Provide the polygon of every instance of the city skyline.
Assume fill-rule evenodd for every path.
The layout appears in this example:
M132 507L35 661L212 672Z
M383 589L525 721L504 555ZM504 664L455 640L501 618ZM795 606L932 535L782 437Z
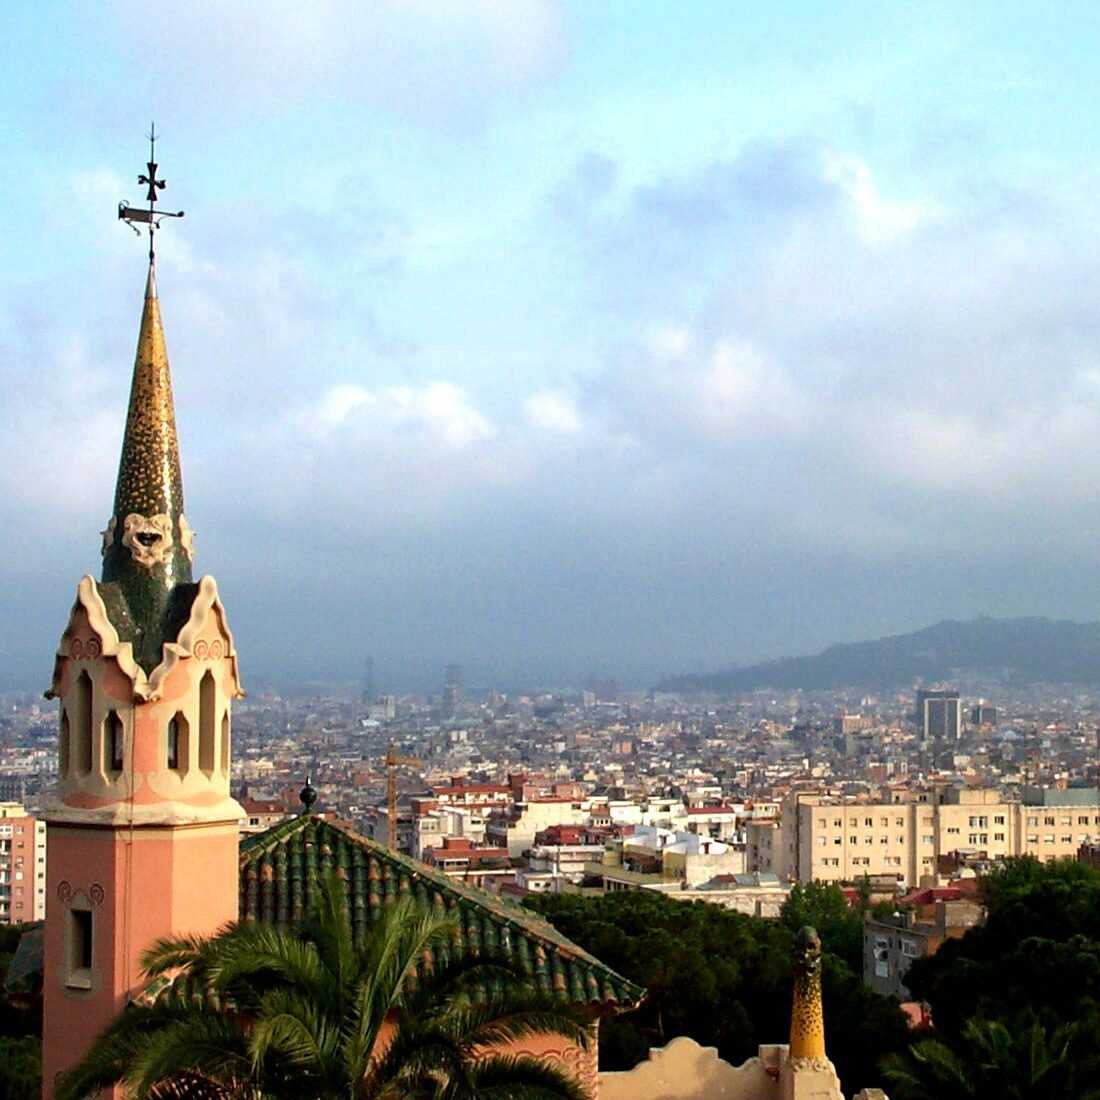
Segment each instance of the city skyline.
M1098 619L1100 587L1089 517L1098 505L1096 271L1091 44L1100 26L1092 8L927 7L918 27L901 11L741 15L702 3L682 14L527 1L510 4L331 6L266 19L221 6L162 5L152 26L120 2L100 22L66 4L14 15L3 231L9 245L0 302L4 348L2 520L9 537L0 583L7 613L0 635L7 687L43 682L72 576L99 572L98 535L109 513L143 280L142 248L113 217L119 200L137 201L148 115L157 118L166 205L189 215L161 244L160 281L198 569L219 575L250 672L276 679L289 668L354 681L368 652L383 670L421 667L435 683L448 662L501 678L579 679L599 673L638 681L914 629L948 616L1033 614Z

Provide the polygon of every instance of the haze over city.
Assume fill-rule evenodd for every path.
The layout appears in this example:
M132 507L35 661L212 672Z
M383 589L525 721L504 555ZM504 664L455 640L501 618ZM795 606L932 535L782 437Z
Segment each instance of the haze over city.
M1100 506L1100 370L1095 5L836 5L787 13L716 4L403 3L235 6L168 0L155 6L18 5L8 13L0 298L0 494L3 687L44 686L75 578L99 571L99 536L110 510L142 291L142 246L114 216L120 199L137 200L149 118L158 121L165 208L187 212L160 240L158 265L198 571L216 570L249 677L354 678L371 652L388 688L438 681L444 662L462 661L471 680L566 682L598 673L637 683L981 614L1100 618L1095 522Z

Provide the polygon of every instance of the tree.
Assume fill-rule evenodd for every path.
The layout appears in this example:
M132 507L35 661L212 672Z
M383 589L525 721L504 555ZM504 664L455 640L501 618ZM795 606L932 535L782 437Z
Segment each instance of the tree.
M581 1099L585 1094L576 1082L533 1057L499 1052L504 1043L548 1033L584 1046L588 1040L583 1021L572 1008L536 995L526 976L500 960L462 958L437 971L426 971L422 963L428 949L450 938L452 921L426 914L411 902L395 905L371 926L366 942L355 943L342 881L332 874L321 881L312 918L295 935L261 923L233 923L211 938L184 937L159 940L146 952L142 963L149 980L163 985L158 994L131 1005L102 1034L79 1064L65 1075L57 1092L58 1100L75 1100L120 1083L139 1100L252 1100L315 1097L327 1100L388 1100L423 1097L453 1100L480 1097L504 1100Z
M1000 1021L972 1019L964 1027L960 1042L952 1045L938 1039L925 1039L914 1044L907 1053L887 1055L882 1066L894 1100L1046 1100L1052 1096L1064 1100L1095 1100L1100 1094L1100 1082L1091 1034L1073 1025L1059 1027L1050 1032L1034 1017L1026 1025L1010 1028Z
M1051 1033L1061 1024L1080 1022L1095 1015L1100 1004L1100 873L1067 860L1042 864L1031 858L1006 860L982 882L988 911L986 921L960 938L946 941L935 955L915 961L905 979L915 998L929 1002L938 1033L948 1042L959 1037L969 1018L1013 1020L1023 1012L1035 1012Z
M836 884L820 882L793 885L780 913L780 921L793 935L801 928L808 925L816 929L821 939L823 951L833 954L843 961L855 975L862 972L863 921L861 913L850 906L844 893Z
M699 901L686 903L649 891L630 891L591 897L552 894L527 901L564 934L629 979L647 988L647 998L636 1011L603 1023L600 1035L600 1069L627 1070L641 1061L650 1046L662 1046L678 1035L688 1035L703 1045L716 1046L721 1058L736 1065L755 1054L760 1043L773 1043L786 1037L790 1024L792 934L783 922L758 918ZM835 954L825 955L823 973L827 1048L848 1093L880 1080L877 1059L883 1051L904 1049L908 1041L907 1024L894 999L881 996L864 986L861 975ZM844 895L834 890L808 892L811 900L823 896L826 908ZM850 912L845 905L837 914L847 921ZM803 891L796 904L807 905Z

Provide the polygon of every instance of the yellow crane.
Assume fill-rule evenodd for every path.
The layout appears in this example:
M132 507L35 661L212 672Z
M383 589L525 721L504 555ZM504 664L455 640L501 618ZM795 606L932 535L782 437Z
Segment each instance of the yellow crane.
M418 758L399 755L395 746L391 741L386 755L383 760L387 772L386 783L387 807L388 814L387 823L387 841L389 849L397 851L397 783L396 776L397 768L403 766L420 767L422 762Z

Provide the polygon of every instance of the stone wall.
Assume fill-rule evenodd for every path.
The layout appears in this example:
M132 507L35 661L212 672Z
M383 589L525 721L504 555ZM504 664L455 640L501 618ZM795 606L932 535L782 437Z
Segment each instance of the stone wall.
M791 1059L787 1045L761 1045L758 1056L736 1067L720 1059L715 1048L702 1046L688 1037L677 1037L664 1047L650 1050L648 1059L628 1071L599 1073L599 1100L843 1100L831 1063L826 1059ZM879 1089L867 1089L857 1094L852 1100L889 1100Z

